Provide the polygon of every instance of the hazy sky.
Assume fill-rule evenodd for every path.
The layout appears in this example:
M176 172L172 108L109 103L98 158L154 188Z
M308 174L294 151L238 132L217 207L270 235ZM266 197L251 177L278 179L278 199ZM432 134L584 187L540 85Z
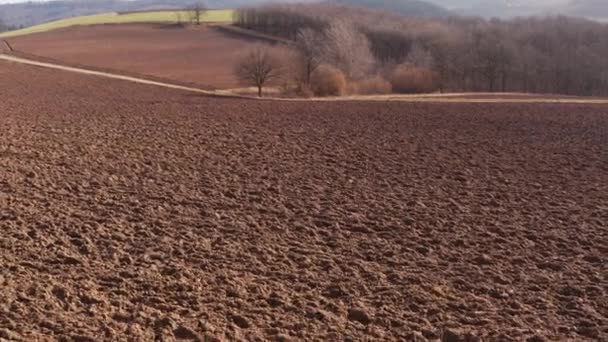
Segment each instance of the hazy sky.
M32 2L36 2L51 1L49 0L0 0L0 4L13 3L24 2L28 2L28 1Z
M531 4L531 3L543 5L558 5L563 4L568 2L568 0L482 0L484 1L476 0L425 0L427 1L443 5L447 7L460 7L457 5L464 5L464 6L476 3L486 3L490 2L499 3L508 3L517 5L524 4ZM0 0L0 4L7 3L11 3L31 1L50 1L48 0Z
M23 2L27 2L29 0L0 0L0 4L11 3Z
M558 4L563 3L569 0L534 0L530 1L514 0L486 0L482 2L491 2L504 3L506 2L517 3L524 2L522 3L531 2L546 4L554 4L552 3ZM441 3L464 3L462 4L480 2L475 0L430 0L430 2ZM11 3L31 1L50 1L48 0L0 0L0 3Z

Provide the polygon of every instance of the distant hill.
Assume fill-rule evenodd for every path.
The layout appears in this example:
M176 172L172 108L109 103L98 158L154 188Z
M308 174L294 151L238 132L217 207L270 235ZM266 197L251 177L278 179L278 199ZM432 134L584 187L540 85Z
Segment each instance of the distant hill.
M553 14L562 14L572 16L582 16L594 19L608 19L608 9L607 0L243 0L242 0L205 0L209 7L217 9L234 8L245 6L254 6L266 3L305 2L321 2L372 8L385 10L402 15L432 17L454 14L490 17L507 17ZM55 1L33 1L21 3L5 4L0 4L0 22L4 22L4 27L15 27L30 26L66 18L110 12L167 9L183 9L198 0L57 0Z
M66 18L111 12L168 9L182 9L196 2L198 0L82 0L59 0L55 1L14 3L10 4L0 4L0 19L6 26L30 26ZM265 0L206 0L205 3L211 8L221 9L262 3Z
M184 9L198 0L67 0L56 0L52 1L0 4L0 20L4 25L14 27L26 27L66 18L112 12L169 9ZM447 15L448 11L436 5L420 0L205 0L208 7L217 9L234 8L245 6L254 6L266 3L287 2L331 2L339 4L382 9L403 15L420 16L442 16Z
M385 10L390 12L407 16L434 17L449 16L450 12L444 8L426 1L414 0L331 0L330 3L345 5L371 8Z
M133 4L124 1L114 0L99 0L81 1L76 0L72 1L58 1L17 3L0 5L0 19L10 26L29 26L65 18L116 11L128 10L136 7L138 4L143 2L139 0L133 1Z
M589 18L604 19L604 20L608 19L608 4L607 0L572 0L565 8L565 12L574 14L575 15L589 17Z
M428 1L452 11L457 14L471 16L494 17L508 18L518 16L561 15L583 17L594 19L608 18L608 0L428 0Z

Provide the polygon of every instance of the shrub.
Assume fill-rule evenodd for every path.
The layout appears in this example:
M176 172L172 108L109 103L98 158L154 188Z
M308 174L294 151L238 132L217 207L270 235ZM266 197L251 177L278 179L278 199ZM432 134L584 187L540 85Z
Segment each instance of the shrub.
M377 75L376 76L358 81L350 83L348 87L349 91L349 94L367 95L380 94L390 94L392 91L392 84L381 76Z
M399 93L430 93L438 90L438 75L433 71L429 69L409 64L402 64L394 69L391 76L391 82L393 91Z
M320 65L311 76L311 89L315 96L340 96L346 94L346 78L343 72L336 68L328 65Z
M301 85L298 90L297 93L300 97L307 98L311 98L315 95L310 86L306 85Z

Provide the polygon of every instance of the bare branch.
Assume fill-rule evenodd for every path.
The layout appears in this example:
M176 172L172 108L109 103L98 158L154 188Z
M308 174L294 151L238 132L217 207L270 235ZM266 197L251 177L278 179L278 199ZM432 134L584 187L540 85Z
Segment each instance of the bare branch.
M190 6L188 10L189 19L191 24L193 24L200 25L206 12L208 11L206 4L202 1L198 1Z
M262 88L270 81L277 78L282 74L282 70L280 60L270 51L268 47L258 46L247 53L239 62L235 68L235 74L240 81L246 84L254 86L258 88L258 96L262 98Z

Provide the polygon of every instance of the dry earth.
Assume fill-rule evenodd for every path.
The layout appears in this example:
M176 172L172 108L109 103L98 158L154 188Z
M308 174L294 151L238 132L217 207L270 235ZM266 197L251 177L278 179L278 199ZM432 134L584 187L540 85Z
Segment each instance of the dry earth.
M149 86L0 62L0 78L4 84L0 112L0 338L27 341L273 340L428 340L463 341L599 341L608 339L608 226L608 107L599 105L336 102L278 102L211 98Z
M149 24L122 24L120 25L99 25L74 27L7 39L14 50L58 61L64 64L93 67L105 70L112 70L192 83L205 88L212 89L238 88L242 86L233 74L234 66L245 50L257 44L264 43L225 32L211 26L180 28L173 25Z

